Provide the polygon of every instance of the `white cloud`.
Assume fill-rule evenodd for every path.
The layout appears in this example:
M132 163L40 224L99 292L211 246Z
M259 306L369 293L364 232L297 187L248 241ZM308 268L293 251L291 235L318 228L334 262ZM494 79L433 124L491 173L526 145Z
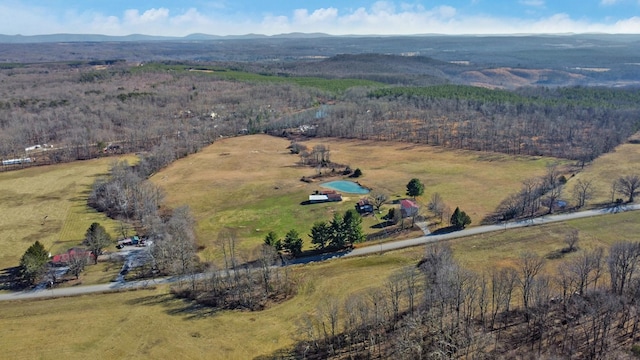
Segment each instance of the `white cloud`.
M338 10L335 8L322 8L314 11L310 15L307 9L298 9L294 11L293 21L297 23L320 23L325 22L332 21L338 17Z
M346 10L331 7L312 9L298 9L288 14L266 14L257 19L223 16L212 10L191 8L179 10L165 8L129 9L120 14L106 14L88 11L82 12L70 10L58 14L46 8L25 6L19 0L9 0L0 5L0 34L19 34L28 35L54 33L97 33L113 35L141 34L182 36L192 33L203 33L223 35L234 34L260 33L270 35L291 32L323 32L331 34L372 34L391 35L435 33L450 34L562 33L571 32L640 33L640 17L631 17L624 19L604 20L596 22L573 18L569 15L560 13L546 17L501 17L486 15L473 15L446 5L429 8L410 2L377 1L369 7ZM531 6L545 6L543 0L519 0ZM221 6L225 1L218 1L216 6ZM616 0L604 0L610 3Z
M161 8L157 9L153 8L145 11L141 16L137 9L130 9L125 11L124 16L124 22L127 23L135 24L156 23L164 21L169 18L169 10L165 8Z

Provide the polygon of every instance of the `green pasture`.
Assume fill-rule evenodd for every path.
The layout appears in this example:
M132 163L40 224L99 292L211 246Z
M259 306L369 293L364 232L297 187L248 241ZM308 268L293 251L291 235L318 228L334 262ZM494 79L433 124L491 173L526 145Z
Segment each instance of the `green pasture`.
M261 74L222 68L213 66L164 65L166 64L150 63L140 67L131 68L131 72L139 72L143 71L147 72L160 71L185 72L198 73L209 75L228 80L239 81L254 83L285 83L314 88L333 93L341 93L352 87L381 87L386 85L375 81L361 79L325 78L313 77L291 76L282 76L267 74Z
M263 135L252 135L221 140L197 153L176 162L153 176L151 180L164 189L169 206L190 205L198 224L197 233L200 244L210 249L215 249L219 234L224 231L234 233L240 249L250 251L260 244L269 231L274 231L281 237L292 228L301 233L308 249L310 241L307 235L314 222L321 220L330 221L336 211L341 213L353 207L362 196L345 193L343 202L306 205L301 205L314 190L319 190L321 182L343 178L338 176L310 183L300 181L301 177L315 174L317 169L298 166L299 156L290 154L287 148L289 140ZM362 185L387 193L393 201L405 197L406 185L413 176L425 182L425 194L417 199L424 215L429 215L426 207L432 194L438 191L452 210L458 205L471 216L474 226L496 208L506 195L519 189L524 179L544 174L547 165L559 160L539 157L520 157L464 151L454 151L421 145L385 142L327 139L317 139L304 143L310 148L320 143L330 148L332 161L362 170L363 176L357 179ZM367 234L378 230L372 228L379 220L370 216L364 218L363 227ZM383 213L392 205L388 204L383 209Z

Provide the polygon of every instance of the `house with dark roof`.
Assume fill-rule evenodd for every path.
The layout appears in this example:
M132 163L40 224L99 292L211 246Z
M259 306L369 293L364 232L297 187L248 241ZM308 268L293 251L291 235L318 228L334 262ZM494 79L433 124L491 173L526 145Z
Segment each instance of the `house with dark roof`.
M414 201L406 199L400 201L400 208L401 214L403 218L411 217L417 215L419 208L419 207Z
M374 211L374 206L368 201L370 200L366 198L362 198L355 204L355 208L358 213L361 214L366 214L373 213Z

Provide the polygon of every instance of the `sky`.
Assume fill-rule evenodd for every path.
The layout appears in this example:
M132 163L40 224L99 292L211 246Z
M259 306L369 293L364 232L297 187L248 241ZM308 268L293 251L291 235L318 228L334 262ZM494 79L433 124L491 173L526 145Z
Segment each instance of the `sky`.
M153 0L1 0L0 5L0 35L33 35L62 33L120 35L138 34L172 36L184 36L195 33L218 35L242 35L252 33L270 35L297 32L309 33L320 32L335 35L398 35L421 34L511 34L536 33L640 33L640 0L478 0L418 1L324 0Z

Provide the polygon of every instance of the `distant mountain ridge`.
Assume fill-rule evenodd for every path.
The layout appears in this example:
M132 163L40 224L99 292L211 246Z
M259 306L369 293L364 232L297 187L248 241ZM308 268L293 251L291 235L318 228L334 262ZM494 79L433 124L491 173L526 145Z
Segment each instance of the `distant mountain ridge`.
M252 34L238 35L226 35L224 36L199 33L191 34L182 37L174 36L159 36L139 34L133 34L122 36L117 36L97 34L68 34L63 33L59 34L33 35L8 35L0 34L0 43L11 43L15 44L24 43L78 42L125 42L148 41L197 41L220 40L254 39L267 38L295 38L300 39L307 38L330 37L333 35L321 33L292 33L273 35Z

